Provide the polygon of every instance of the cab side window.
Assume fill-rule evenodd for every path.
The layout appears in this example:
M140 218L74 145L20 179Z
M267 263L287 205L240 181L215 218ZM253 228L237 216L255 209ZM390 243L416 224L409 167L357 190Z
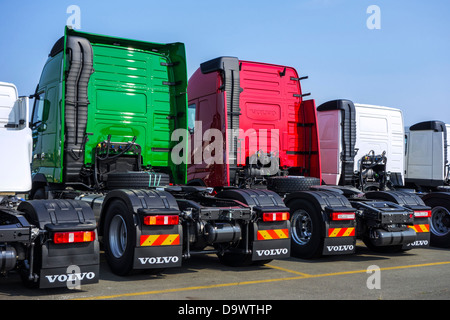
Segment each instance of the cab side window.
M188 128L190 133L193 133L195 128L196 112L196 105L195 103L193 104L188 105Z
M36 96L35 97L33 109L31 127L35 127L40 125L42 123L43 119L44 107L45 103L44 96L44 91Z

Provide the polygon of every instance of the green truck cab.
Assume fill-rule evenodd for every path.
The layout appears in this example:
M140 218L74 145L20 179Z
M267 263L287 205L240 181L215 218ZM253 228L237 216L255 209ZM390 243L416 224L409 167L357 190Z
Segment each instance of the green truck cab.
M169 137L176 127L186 127L186 69L184 43L162 44L115 38L81 32L66 28L64 37L56 42L43 69L36 92L31 127L33 131L33 157L32 172L37 177L36 181L68 185L75 184L79 187L97 187L106 181L107 174L125 168L135 171L140 167L145 170L154 170L168 173L174 183L185 183L187 166L176 166L171 162L170 151L174 144ZM140 147L126 150L127 157L113 157L125 150L131 140ZM108 150L102 142L110 144Z

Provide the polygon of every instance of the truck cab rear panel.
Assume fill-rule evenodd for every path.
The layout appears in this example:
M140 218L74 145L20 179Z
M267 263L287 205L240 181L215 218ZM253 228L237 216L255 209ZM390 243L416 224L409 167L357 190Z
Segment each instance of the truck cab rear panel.
M34 151L33 172L45 175L48 182L55 183L83 183L87 185L94 184L93 174L95 170L100 175L115 170L136 170L138 165L144 168L161 168L171 174L174 182L185 183L186 164L176 165L171 162L170 152L175 144L169 137L174 129L186 127L186 70L184 51L184 45L180 43L166 44L153 43L103 36L66 29L65 35L55 45L43 70L35 96L40 97L35 104L32 127L35 142ZM140 152L127 151L129 159L122 157L122 163L103 163L104 155L100 158L96 153L96 147L99 143L108 142L111 149L111 156L124 150L113 149L114 144L126 144L131 142L142 147ZM64 153L58 151L60 145L64 145Z
M222 177L210 177L202 174L206 163L196 163L189 167L189 180L206 179L205 183L209 186L233 185L239 170L247 165L251 156L258 150L276 155L279 160L276 171L297 168L298 174L320 177L320 164L318 142L318 132L314 100L304 100L299 83L299 78L295 68L284 66L239 60L233 57L220 57L204 63L192 76L188 87L189 105L192 109L193 120L203 122L203 134L207 129L216 128L222 132L226 146L225 159L227 167L221 167L215 172ZM231 134L231 130L237 130L238 134ZM211 121L213 114L215 121Z

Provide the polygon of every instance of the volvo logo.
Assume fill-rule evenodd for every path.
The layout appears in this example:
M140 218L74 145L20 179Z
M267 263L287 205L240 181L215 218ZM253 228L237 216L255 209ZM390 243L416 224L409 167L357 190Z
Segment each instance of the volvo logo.
M286 248L281 248L279 249L274 249L260 250L256 250L257 255L261 257L262 256L274 256L283 254L287 254L288 253L288 249Z
M354 245L340 245L336 246L326 246L329 253L330 252L336 252L353 251L354 249Z
M176 263L179 261L179 257L175 256L164 256L162 257L150 257L138 258L141 264L159 264Z

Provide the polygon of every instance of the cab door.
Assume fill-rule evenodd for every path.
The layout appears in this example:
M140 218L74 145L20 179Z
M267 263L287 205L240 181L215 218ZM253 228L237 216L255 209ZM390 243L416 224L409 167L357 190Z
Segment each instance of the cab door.
M35 99L30 127L32 131L33 146L32 167L33 174L40 173L44 174L49 182L59 182L59 166L60 153L56 144L57 122L57 91L56 87L50 87L39 92L35 95Z

